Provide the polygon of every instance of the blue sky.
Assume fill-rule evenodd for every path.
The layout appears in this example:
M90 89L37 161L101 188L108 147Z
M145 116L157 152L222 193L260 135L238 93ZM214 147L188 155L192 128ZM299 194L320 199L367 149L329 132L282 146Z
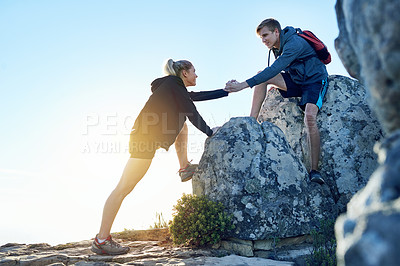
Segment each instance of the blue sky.
M103 203L117 182L129 155L126 151L129 129L150 94L149 84L156 78L162 76L162 67L167 58L191 60L198 75L197 86L188 89L197 91L221 88L229 79L246 80L266 66L267 50L255 33L255 28L264 18L275 17L284 26L288 25L312 30L328 45L333 61L328 67L329 74L347 75L334 49L334 39L339 35L333 1L210 1L132 1L72 0L46 1L0 0L0 7L0 146L0 208L5 217L0 220L0 244L8 242L48 242L53 244L90 238L98 231ZM191 193L191 182L181 184L176 173L179 167L174 150L157 154L148 173L124 202L112 231L145 228L152 224L158 211L170 218L172 206L183 193ZM195 104L210 127L218 126L235 116L248 116L250 109L252 90L248 89L223 99ZM201 159L205 135L189 125L189 154L195 163Z

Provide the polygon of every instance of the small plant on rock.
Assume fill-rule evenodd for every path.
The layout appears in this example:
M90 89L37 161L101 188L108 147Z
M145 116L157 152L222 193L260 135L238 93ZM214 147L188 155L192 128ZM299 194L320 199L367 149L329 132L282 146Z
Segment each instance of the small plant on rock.
M329 219L325 221L320 221L320 228L318 231L314 230L311 233L313 240L313 249L311 253L306 260L307 265L314 266L314 265L323 266L333 266L337 265L336 254L336 240L334 232L334 225L335 221Z
M187 194L183 194L182 198L178 200L177 204L174 207L173 219L169 227L174 244L181 244L195 246L205 246L205 245L218 243L225 234L234 228L232 221L232 215L228 215L224 210L222 203L217 203L210 200L205 196L199 196Z
M153 226L151 225L150 224L150 229L154 229L167 228L168 226L168 222L166 221L165 220L162 213L160 213L160 214L156 212L156 221Z

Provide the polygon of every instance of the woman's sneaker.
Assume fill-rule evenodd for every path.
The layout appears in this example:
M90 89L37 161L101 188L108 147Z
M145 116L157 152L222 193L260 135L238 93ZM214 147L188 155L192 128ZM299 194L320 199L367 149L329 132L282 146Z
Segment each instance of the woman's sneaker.
M315 182L321 185L325 183L325 182L321 175L318 171L314 170L313 170L309 173L309 177L311 181L311 182Z
M192 164L189 162L185 167L180 169L178 172L182 182L185 182L191 179L194 173L198 166L198 164Z
M120 255L128 253L130 249L129 247L124 247L122 246L118 243L113 240L112 241L111 234L104 242L100 243L98 241L97 235L95 238L92 244L91 249L94 253L101 255Z

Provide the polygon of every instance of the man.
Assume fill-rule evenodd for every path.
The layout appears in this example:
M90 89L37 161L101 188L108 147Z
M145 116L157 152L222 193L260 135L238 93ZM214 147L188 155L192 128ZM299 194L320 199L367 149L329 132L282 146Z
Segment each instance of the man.
M320 136L316 118L318 112L322 105L322 101L326 92L328 74L325 66L318 58L313 48L301 37L297 35L296 30L292 27L287 27L282 30L279 22L274 19L270 18L261 22L257 29L257 34L261 37L262 41L274 54L276 59L273 64L246 81L240 83L233 79L227 83L225 90L232 92L240 91L248 87L254 87L253 99L250 116L257 119L261 107L266 95L267 89L267 85L272 85L276 87L283 97L301 97L300 106L305 112L304 121L307 132L309 142L311 159L311 170L308 176L312 182L323 184L324 180L318 170L318 165L320 153Z

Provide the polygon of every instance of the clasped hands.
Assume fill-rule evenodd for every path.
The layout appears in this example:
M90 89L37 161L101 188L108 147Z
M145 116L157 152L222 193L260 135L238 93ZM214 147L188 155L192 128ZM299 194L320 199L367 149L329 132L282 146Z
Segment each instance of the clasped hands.
M227 82L225 87L224 90L228 92L237 92L242 90L250 86L248 84L246 81L242 82L241 83L235 80L231 80ZM268 86L268 91L272 90L273 89L279 89L278 87L270 84Z
M244 89L249 86L248 85L247 82L241 82L241 83L236 80L231 80L227 82L225 87L224 90L228 92L236 92L240 91Z

